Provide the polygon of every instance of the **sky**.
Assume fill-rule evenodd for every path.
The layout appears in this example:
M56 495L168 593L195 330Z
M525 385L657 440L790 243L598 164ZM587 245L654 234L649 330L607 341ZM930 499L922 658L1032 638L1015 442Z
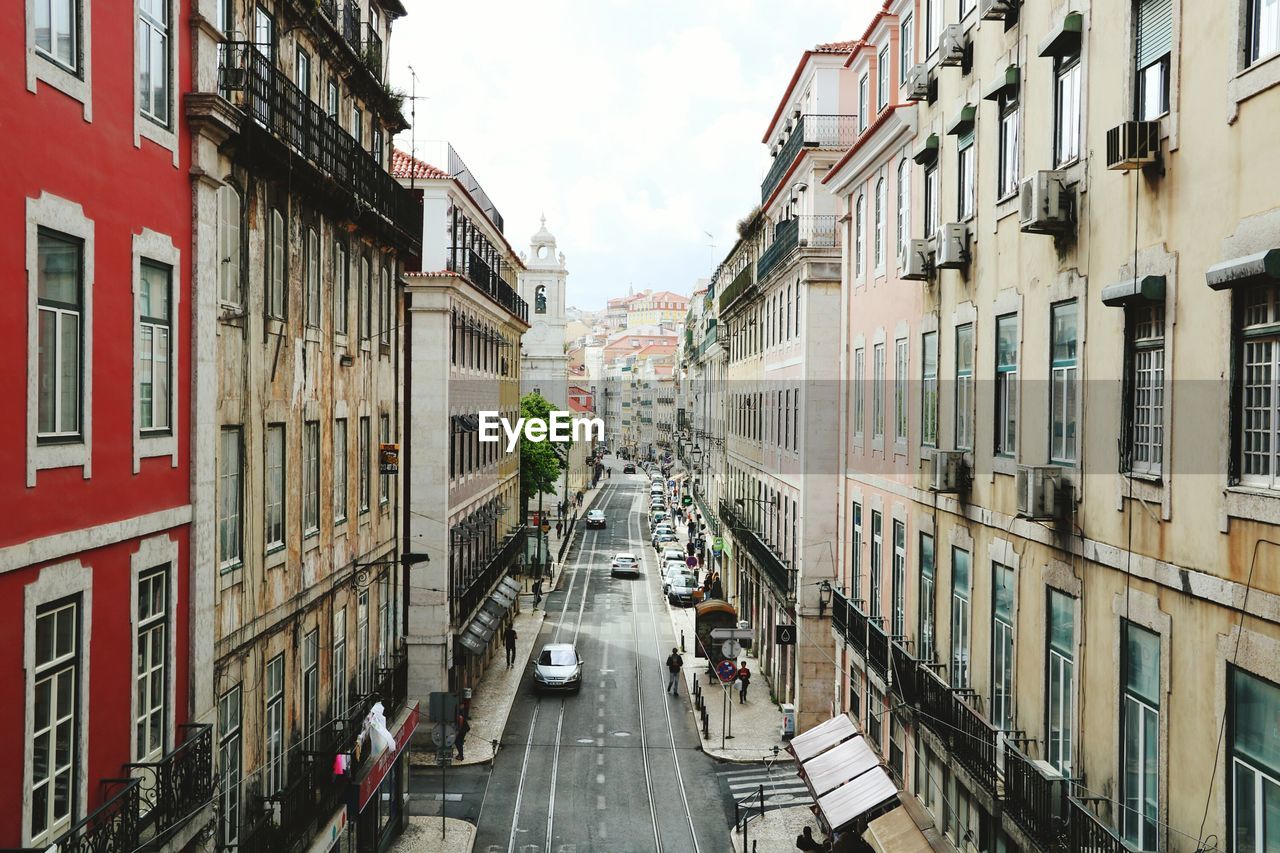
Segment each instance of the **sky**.
M407 92L416 84L415 136L421 153L431 150L428 140L450 141L504 217L507 240L525 252L543 213L569 268L567 304L593 311L631 287L691 293L697 278L707 277L736 241L736 223L759 202L759 188L770 159L760 140L803 52L818 43L858 38L881 2L867 0L405 0L409 15L395 22L390 46L391 84ZM399 148L410 149L408 130L395 139Z

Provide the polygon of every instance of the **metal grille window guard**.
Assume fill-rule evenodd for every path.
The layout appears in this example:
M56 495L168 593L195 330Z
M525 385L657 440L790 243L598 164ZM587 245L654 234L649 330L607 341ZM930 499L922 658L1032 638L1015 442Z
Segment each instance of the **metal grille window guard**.
M756 281L762 281L798 248L830 248L839 245L839 230L835 215L816 215L812 216L799 216L779 222L774 226L773 240L761 255L757 263Z
M808 147L821 148L847 148L855 141L857 134L857 116L845 115L807 115L802 116L778 153L761 186L761 199L763 204L767 200L791 166L802 148Z

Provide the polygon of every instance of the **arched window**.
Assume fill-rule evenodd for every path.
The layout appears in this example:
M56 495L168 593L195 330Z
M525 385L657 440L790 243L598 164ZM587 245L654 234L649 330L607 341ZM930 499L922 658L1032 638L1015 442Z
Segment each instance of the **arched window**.
M535 313L540 314L545 314L547 309L546 293L546 289L545 285L538 285L535 290Z
M876 188L874 216L874 263L876 271L882 271L884 267L884 210L886 202L886 187L884 178L880 178L877 183Z
M862 278L864 271L865 229L865 202L864 197L860 195L856 204L855 227L855 277Z
M908 161L904 158L900 163L897 172L897 242L899 257L905 254L906 242L909 238L910 230L910 182Z

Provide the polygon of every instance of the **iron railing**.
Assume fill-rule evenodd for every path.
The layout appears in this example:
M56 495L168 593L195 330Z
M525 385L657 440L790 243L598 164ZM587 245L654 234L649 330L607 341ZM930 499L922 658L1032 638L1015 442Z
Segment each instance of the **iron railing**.
M245 113L245 131L259 128L319 171L324 178L315 183L351 212L353 196L357 214L367 208L391 226L400 243L416 250L420 245L421 209L413 192L399 185L368 151L340 126L320 105L306 96L256 45L248 42L228 42L220 47L219 92ZM337 193L329 188L336 183Z
M906 705L914 706L919 698L919 661L915 659L899 640L895 639L891 641L890 650L893 676L892 683L893 690Z
M362 54L362 58L366 65L379 81L383 79L383 44L381 36L371 23L366 25L367 35Z
M993 794L998 792L997 741L997 730L988 722L957 693L953 692L953 719L955 730L951 745L953 755L970 774Z
M1061 834L1066 816L1067 782L1063 777L1049 778L1026 754L1006 742L1004 760L1004 789L1005 809L1024 830L1043 848L1048 848Z
M332 23L336 25L338 21L338 9L336 0L319 0L319 7L324 17Z
M99 807L64 832L51 847L57 849L58 853L131 853L139 847L141 836L141 783L137 778L101 780L104 787L117 788Z
M1100 819L1086 803L1073 796L1068 796L1068 802L1069 850L1085 853L1128 853L1129 850L1114 830Z
M833 590L833 622L837 635L860 654L865 657L867 648L867 618L857 605L856 599L848 597L840 590Z
M886 633L879 623L883 621L882 617L872 617L867 620L867 640L866 659L868 666L883 679L886 677L889 664L889 641Z
M774 239L761 255L757 263L756 281L762 281L798 248L832 248L839 244L839 229L835 215L814 215L810 216L799 216L779 222L774 227Z
M451 145L447 146L448 173L464 187L484 213L487 218L496 226L499 232L504 231L504 219L490 198L478 182L473 173Z
M510 535L507 541L488 562L484 569L459 590L453 598L453 609L454 623L459 626L465 626L496 584L507 574L519 555L524 554L525 542L525 529L522 525Z
M726 288L721 293L719 305L722 312L745 292L755 281L755 264L748 264L741 269Z
M473 249L457 246L449 248L448 265L450 270L461 273L468 281L522 321L528 322L528 305L503 275L500 268L492 265Z
M132 763L125 766L139 779L139 794L142 817L140 830L148 845L158 846L212 800L215 788L212 734L212 726L207 724L181 725L185 738L181 744L155 762Z
M764 540L754 528L748 525L734 510L727 500L721 499L720 504L720 516L743 544L766 579L784 598L793 592L794 584L791 570Z
M340 29L343 37L358 55L361 49L361 29L362 13L359 3L354 0L348 0L343 9Z
M855 141L857 134L857 116L843 115L806 115L802 116L778 153L761 186L762 203L767 201L802 149L806 147L827 148L846 148Z

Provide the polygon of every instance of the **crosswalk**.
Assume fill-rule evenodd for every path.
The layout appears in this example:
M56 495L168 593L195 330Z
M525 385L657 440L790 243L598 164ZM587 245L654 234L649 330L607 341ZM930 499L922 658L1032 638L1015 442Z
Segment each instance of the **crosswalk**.
M721 783L735 801L758 794L763 786L763 803L765 810L803 805L811 800L808 789L795 773L793 763L779 763L768 769L759 765L748 768L719 772ZM754 808L758 801L755 797L749 802Z

